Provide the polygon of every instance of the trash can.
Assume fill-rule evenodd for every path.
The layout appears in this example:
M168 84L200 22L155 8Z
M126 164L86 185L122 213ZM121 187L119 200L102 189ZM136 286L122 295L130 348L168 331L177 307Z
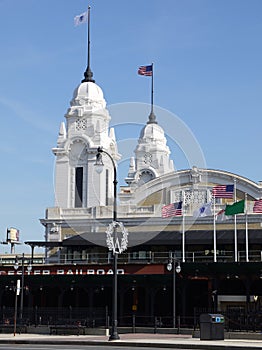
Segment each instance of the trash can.
M200 340L224 340L224 316L220 314L201 314L200 317Z

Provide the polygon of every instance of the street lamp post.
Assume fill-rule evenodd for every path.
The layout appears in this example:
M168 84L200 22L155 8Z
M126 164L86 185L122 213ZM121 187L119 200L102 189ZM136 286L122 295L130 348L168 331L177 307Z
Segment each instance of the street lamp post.
M96 164L95 162L97 173L101 173L103 168L102 153L106 154L110 159L112 163L114 171L114 177L113 184L114 188L113 215L113 236L112 238L116 243L117 239L117 230L116 232L117 227L116 223L117 223L117 177L116 165L111 155L100 147L98 147L97 151L96 160ZM117 249L113 249L113 282L112 305L112 327L110 336L108 340L116 340L120 339L118 334L117 323L117 265L118 255L119 251Z
M180 261L177 257L176 259L175 253L171 253L169 259L169 261L167 265L167 270L169 271L173 270L173 316L172 314L173 322L173 328L176 328L176 274L181 272L181 268Z
M22 255L22 263L21 268L22 266L21 277L21 291L20 308L20 312L19 316L20 324L22 324L23 314L24 295L24 277L25 273L24 268L24 252ZM19 267L19 263L18 258L17 256L16 259L14 266L14 269L17 271ZM31 271L32 269L31 263L29 263L28 267L27 265L27 269L28 275Z
M15 302L14 319L14 331L13 333L15 337L16 334L17 318L17 300L18 296L20 293L20 279L18 279L17 282L15 289Z

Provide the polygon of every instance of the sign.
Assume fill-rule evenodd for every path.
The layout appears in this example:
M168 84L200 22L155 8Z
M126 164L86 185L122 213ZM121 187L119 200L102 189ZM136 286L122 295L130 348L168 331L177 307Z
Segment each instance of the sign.
M33 265L31 270L29 271L25 268L24 274L25 276L54 275L66 276L67 275L95 275L99 276L108 275L113 275L113 270L111 265L101 265L97 266L89 265L50 265L46 265ZM166 273L164 264L155 264L151 265L139 264L131 264L123 266L119 265L118 264L117 275L140 274L146 275L157 274L164 274ZM15 270L12 266L0 266L0 276L16 276L22 275L22 269Z
M11 227L12 228L7 229L7 242L12 243L18 243L19 241L19 230L15 228Z
M20 285L20 281L18 278L17 282L16 291L16 295L19 296L20 294L21 286Z

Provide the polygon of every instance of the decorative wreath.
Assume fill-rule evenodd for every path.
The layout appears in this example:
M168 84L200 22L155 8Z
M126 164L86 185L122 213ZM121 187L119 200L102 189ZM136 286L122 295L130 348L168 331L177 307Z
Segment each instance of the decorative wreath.
M111 252L112 250L114 254L116 253L120 253L120 254L127 249L128 243L128 232L125 228L122 222L112 221L114 222L110 223L106 231L106 242L108 247ZM114 237L113 237L114 230L118 228L116 227L119 227L122 233L122 238L120 243L118 237ZM114 239L114 238L115 238L115 242Z

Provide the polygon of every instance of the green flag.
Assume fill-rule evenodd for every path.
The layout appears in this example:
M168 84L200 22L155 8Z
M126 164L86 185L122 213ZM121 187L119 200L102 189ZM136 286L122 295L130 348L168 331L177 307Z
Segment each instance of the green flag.
M240 200L242 201L235 202L234 204L230 205L226 205L225 213L226 217L228 215L233 215L241 213L244 213L245 209L245 200Z

